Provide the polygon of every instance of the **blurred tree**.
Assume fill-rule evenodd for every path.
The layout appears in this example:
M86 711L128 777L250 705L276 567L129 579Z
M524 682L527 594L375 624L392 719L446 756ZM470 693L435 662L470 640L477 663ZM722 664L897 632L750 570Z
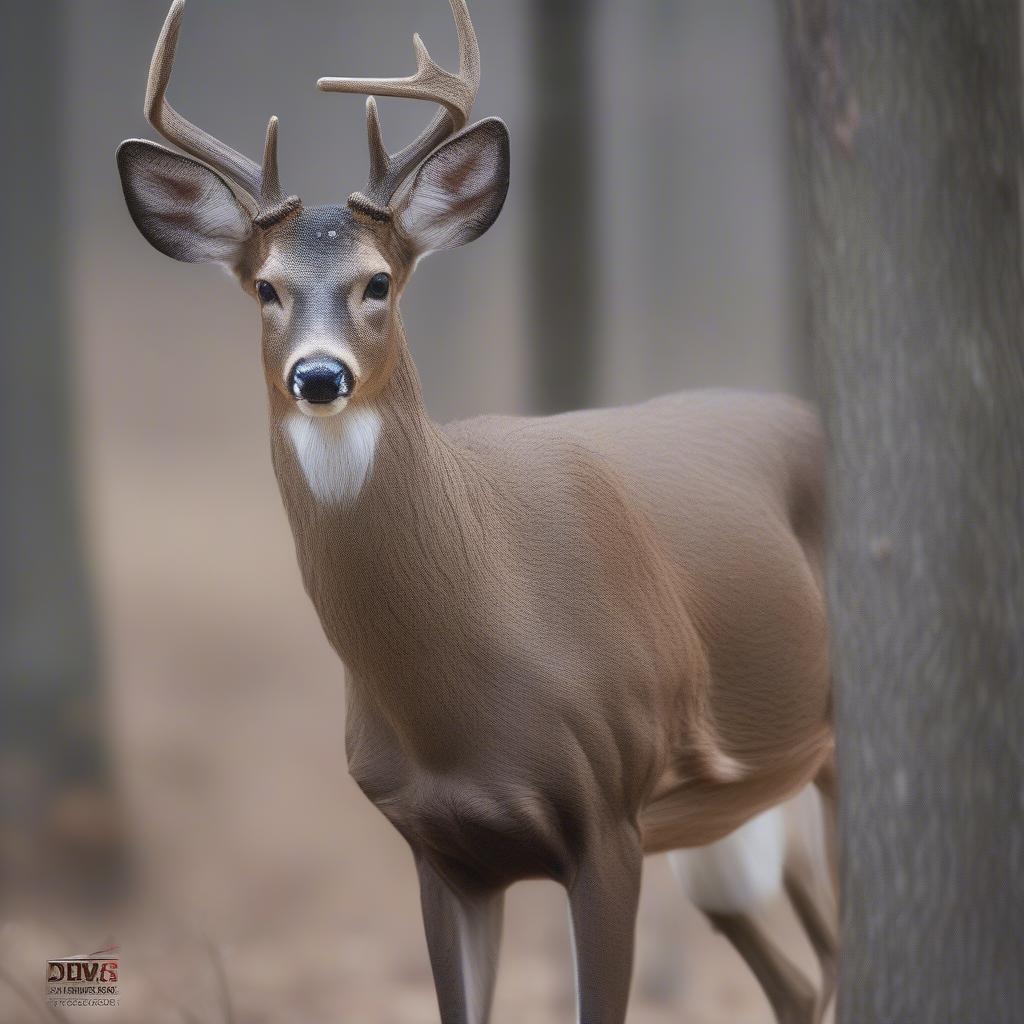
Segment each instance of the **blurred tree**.
M949 0L941 4L784 0L798 152L804 169L810 323L818 344L820 380L830 442L829 596L833 633L839 756L843 952L838 1020L850 1024L1024 1021L1024 805L1024 361L1021 215L1022 127L1019 10L1016 0Z
M533 142L529 189L531 201L527 260L530 310L531 368L530 392L539 412L547 413L587 406L593 401L597 373L595 223L593 170L595 155L592 137L592 110L594 88L589 68L594 6L592 0L532 0L530 10L530 35Z
M0 575L3 615L0 621L0 866L7 884L25 885L30 877L52 888L69 860L88 874L91 854L102 874L106 871L112 815L106 792L108 772L98 719L100 691L94 628L82 550L72 444L73 404L68 343L66 258L69 242L62 183L68 168L62 136L62 4L56 0L4 6L5 27L0 36L0 95L4 96L8 138L0 173L5 198L0 236L0 276L4 291L3 372L0 376ZM43 856L52 852L66 857L59 865Z

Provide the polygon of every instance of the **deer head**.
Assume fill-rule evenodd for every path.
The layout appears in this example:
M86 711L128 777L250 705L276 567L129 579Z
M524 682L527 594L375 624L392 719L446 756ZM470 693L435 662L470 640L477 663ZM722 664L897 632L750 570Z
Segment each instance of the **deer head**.
M150 69L144 112L155 129L189 157L144 140L126 140L116 152L122 187L131 216L144 237L161 252L181 261L218 263L235 276L261 307L263 364L270 393L312 417L331 416L381 391L406 346L397 304L419 257L468 242L486 231L501 210L509 183L509 141L504 122L491 117L466 128L480 82L479 48L464 0L450 0L459 38L460 66L457 76L435 64L418 36L414 36L417 71L410 77L371 79L321 78L320 90L366 94L370 173L365 190L352 193L345 206L305 206L297 196L284 196L277 172L278 119L270 118L261 166L189 122L168 103L166 96L185 0L174 0L156 45ZM371 94L435 101L441 108L417 138L394 154L383 145L375 100Z

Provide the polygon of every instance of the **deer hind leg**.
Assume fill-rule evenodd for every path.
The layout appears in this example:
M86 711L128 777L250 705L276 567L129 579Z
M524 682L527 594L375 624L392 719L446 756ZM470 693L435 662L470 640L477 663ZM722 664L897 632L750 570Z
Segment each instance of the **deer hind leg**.
M834 753L820 769L813 782L821 798L824 836L829 870L832 884L833 898L838 902L839 890L837 824L837 786L835 756Z
M817 1020L822 1018L835 992L838 972L838 945L834 926L828 919L803 874L788 865L785 874L785 888L795 912L803 927L818 960L822 979L821 989L819 996Z
M807 790L787 807L795 818L800 815L803 820L790 823L794 832L802 835L803 843L792 843L784 875L785 889L795 912L817 957L822 978L821 1009L823 1014L835 993L838 970L838 951L836 902L838 891L835 834L835 788L834 765L829 761L814 780L820 800L815 800L813 790Z
M815 1024L819 1019L819 1001L814 986L798 967L790 961L762 931L750 916L740 913L727 913L704 910L705 914L714 928L727 938L744 959L757 978L773 1009L779 1024Z
M425 860L418 859L417 863L426 936L442 1024L485 1024L489 1020L494 990L503 916L504 892L466 893L454 890Z
M714 928L729 940L754 973L766 995L780 1024L815 1024L819 1019L820 1004L814 985L759 927L752 917L754 911L782 892L786 849L786 836L781 808L775 808L763 813L723 839L704 847L669 853L669 859L673 869L690 898L704 913Z

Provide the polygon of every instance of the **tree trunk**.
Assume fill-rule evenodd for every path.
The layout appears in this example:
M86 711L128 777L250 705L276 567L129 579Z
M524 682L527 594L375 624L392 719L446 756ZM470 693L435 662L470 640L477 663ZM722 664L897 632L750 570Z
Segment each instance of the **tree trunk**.
M833 636L839 762L843 957L838 1006L842 1024L1004 1024L1024 1020L1024 563L1024 361L1021 214L1022 130L1019 10L1014 0L946 0L934 2L785 0L796 140L804 174L809 320L818 348L820 385L830 443L828 589Z
M5 102L7 143L0 169L4 205L0 247L0 280L4 296L3 371L0 375L0 580L3 614L0 623L0 866L10 898L14 885L24 894L34 881L52 892L64 882L106 879L112 867L111 841L113 825L93 619L81 543L72 439L72 393L66 311L68 220L63 201L66 149L62 142L61 4L52 0L37 1L6 6L0 42L0 92Z
M532 0L530 11L532 118L534 129L529 193L532 205L528 230L528 276L531 341L531 392L537 412L548 413L587 406L594 400L597 342L595 335L596 262L591 105L594 91L589 71L593 10L593 0Z

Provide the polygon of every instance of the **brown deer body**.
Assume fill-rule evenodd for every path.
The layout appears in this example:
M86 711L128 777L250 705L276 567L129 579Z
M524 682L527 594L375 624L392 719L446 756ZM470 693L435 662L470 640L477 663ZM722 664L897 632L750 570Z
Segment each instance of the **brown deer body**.
M460 34L460 76L438 69L417 40L418 72L411 80L324 80L323 88L434 99L444 107L417 142L391 157L381 146L375 108L370 104L371 182L344 207L310 207L280 194L274 120L262 169L189 125L163 100L183 6L174 4L154 56L146 111L159 129L209 167L150 144L130 140L118 153L129 209L146 238L175 258L224 262L261 301L273 458L305 583L328 638L348 667L347 750L355 781L410 842L419 872L428 941L443 1021L481 1024L490 1013L504 890L519 878L553 877L568 890L576 948L580 1020L620 1023L628 997L635 915L643 854L713 844L784 801L828 769L832 749L826 628L821 581L821 440L814 415L793 399L719 392L672 396L634 407L534 419L487 417L440 428L427 416L396 304L419 256L473 239L493 223L507 191L508 142L502 122L488 119L462 131L480 75L475 37L461 0L451 0ZM748 877L701 903L758 974L781 1021L818 1020L824 1003L749 920ZM828 974L834 950L825 924L796 871L786 872L786 882Z

